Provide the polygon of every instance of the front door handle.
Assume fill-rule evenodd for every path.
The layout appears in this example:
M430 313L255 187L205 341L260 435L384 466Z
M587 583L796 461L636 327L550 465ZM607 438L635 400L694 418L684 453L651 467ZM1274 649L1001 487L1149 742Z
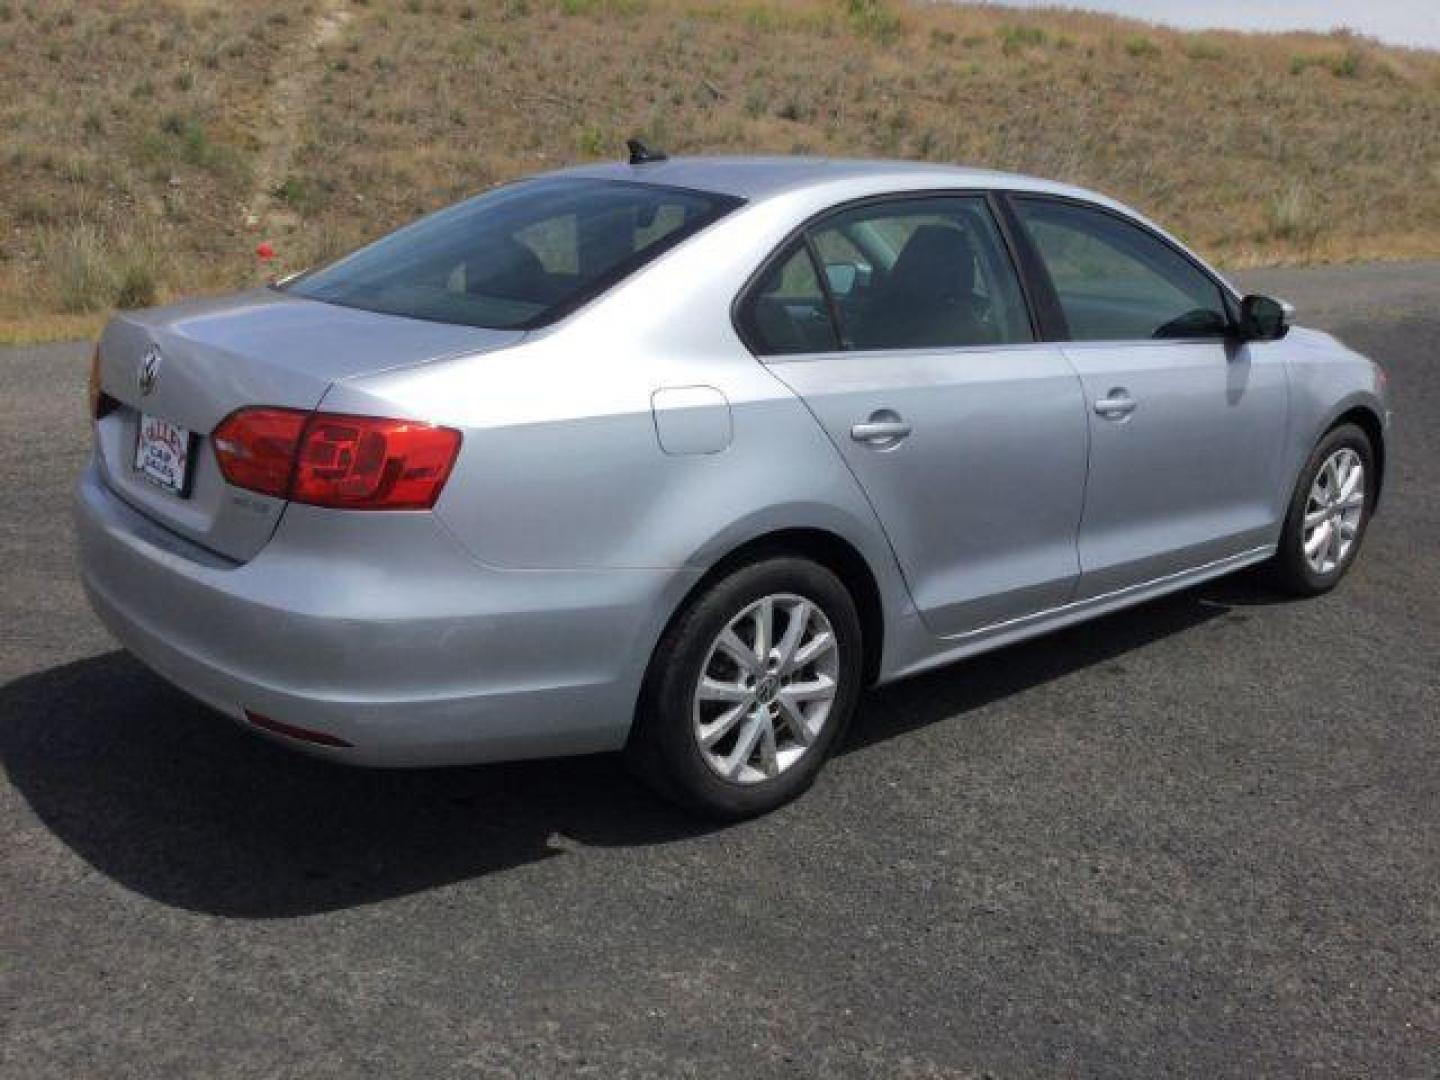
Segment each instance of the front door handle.
M1117 388L1111 390L1107 396L1094 402L1094 411L1103 418L1118 420L1128 416L1137 408L1137 403L1124 388Z
M871 415L866 421L853 425L850 431L851 438L856 441L879 447L893 446L912 432L912 425L890 410L879 410Z

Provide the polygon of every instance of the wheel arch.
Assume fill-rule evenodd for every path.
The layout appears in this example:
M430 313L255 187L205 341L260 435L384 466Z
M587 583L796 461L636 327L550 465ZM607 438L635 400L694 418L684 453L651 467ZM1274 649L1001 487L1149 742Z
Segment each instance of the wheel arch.
M879 579L870 563L856 545L836 531L816 526L795 526L774 529L751 537L732 546L712 562L687 591L673 610L658 640L663 640L674 620L708 587L736 569L771 557L786 556L805 558L827 568L838 577L855 602L861 625L865 685L875 682L880 671L885 641L885 605Z

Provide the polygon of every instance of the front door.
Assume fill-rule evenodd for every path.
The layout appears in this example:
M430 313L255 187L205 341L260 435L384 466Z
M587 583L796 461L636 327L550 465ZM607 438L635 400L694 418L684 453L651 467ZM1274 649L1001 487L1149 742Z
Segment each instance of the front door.
M1065 352L1082 380L1090 429L1089 476L1078 550L1082 574L1077 599L1093 597L1255 551L1275 540L1287 415L1287 376L1279 350L1266 343L1241 343L1228 332L1229 318L1219 285L1185 255L1149 231L1106 210L1068 201L1016 196L1012 203L1050 278L1068 330Z

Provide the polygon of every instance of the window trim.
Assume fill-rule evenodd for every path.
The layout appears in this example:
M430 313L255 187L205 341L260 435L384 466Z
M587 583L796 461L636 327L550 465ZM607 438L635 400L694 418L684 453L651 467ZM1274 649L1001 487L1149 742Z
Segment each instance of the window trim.
M1167 345L1176 344L1213 344L1233 339L1238 326L1238 297L1233 288L1197 257L1144 222L1121 210L1082 198L1063 194L1008 189L999 193L1007 216L1012 221L1018 244L1025 251L1026 274L1034 274L1037 290L1042 294L1048 341L1074 345L1129 344ZM1015 205L1026 201L1067 205L1104 214L1136 229L1183 259L1215 287L1220 296L1226 321L1226 333L1207 337L1079 339L1072 335L1051 276Z
M801 233L801 243L808 256L815 276L823 297L831 325L831 336L838 350L844 350L846 346L841 331L844 324L822 259L809 229Z
M788 232L748 277L732 299L730 312L732 328L750 353L762 362L789 362L798 358L839 355L876 356L1004 349L1043 344L1046 340L1016 248L996 201L997 190L985 188L942 188L887 192L864 196L831 205L811 215ZM827 219L865 206L950 198L963 198L981 201L990 215L1000 241L1001 254L1006 258L1015 277L1032 335L1032 341L1006 343L877 349L858 349L846 345L840 331L841 325L827 279L809 234ZM833 337L840 348L823 352L782 353L768 352L758 346L752 335L753 325L744 310L777 260L788 255L798 238L808 252L826 301Z

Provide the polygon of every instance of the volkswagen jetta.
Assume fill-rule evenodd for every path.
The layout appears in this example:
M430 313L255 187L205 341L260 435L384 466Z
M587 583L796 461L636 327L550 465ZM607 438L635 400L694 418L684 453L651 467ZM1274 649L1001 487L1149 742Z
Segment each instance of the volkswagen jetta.
M1241 293L1168 234L1110 198L1043 180L956 167L801 159L673 159L637 152L630 163L585 166L500 187L416 222L343 259L273 287L114 317L97 346L91 380L96 449L76 493L83 581L96 612L131 651L169 680L251 729L342 762L420 766L618 750L659 790L704 813L735 817L768 810L805 789L842 736L862 690L1259 563L1285 589L1310 596L1332 588L1354 560L1383 482L1389 414L1383 371L1325 334L1292 327L1287 305Z

